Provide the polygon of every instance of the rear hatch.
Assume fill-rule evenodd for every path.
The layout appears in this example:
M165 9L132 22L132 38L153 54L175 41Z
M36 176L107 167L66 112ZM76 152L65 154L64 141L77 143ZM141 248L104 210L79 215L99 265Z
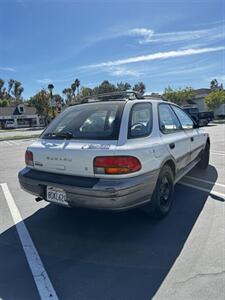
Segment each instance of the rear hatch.
M92 103L77 105L66 110L54 120L44 132L39 140L35 142L27 149L33 152L34 168L41 171L80 176L94 176L93 165L93 161L96 156L106 156L113 155L118 141L120 126L124 104L124 101L114 101L109 103L105 102L96 103Z
M59 141L61 140L44 140L40 139L31 145L28 149L32 151L33 155L34 163L34 169L40 170L48 172L52 172L62 174L74 175L79 176L88 176L90 177L94 176L93 167L93 161L96 156L113 155L117 142L118 141L110 141L109 143L106 141L97 141L93 142L87 141L86 142L67 140Z

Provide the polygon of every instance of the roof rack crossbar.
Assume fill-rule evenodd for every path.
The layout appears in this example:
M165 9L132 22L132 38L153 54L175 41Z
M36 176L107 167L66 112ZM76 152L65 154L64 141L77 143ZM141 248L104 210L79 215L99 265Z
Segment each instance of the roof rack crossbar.
M82 99L80 103L88 103L88 100L91 100L96 99L96 101L100 101L113 100L112 98L101 100L99 99L113 96L119 96L134 95L135 97L135 99L144 99L144 97L139 92L135 91L117 91L115 92L111 92L107 93L97 94L92 96L86 97L83 99ZM134 99L123 97L123 99L132 100ZM118 100L120 99L116 99L114 100Z

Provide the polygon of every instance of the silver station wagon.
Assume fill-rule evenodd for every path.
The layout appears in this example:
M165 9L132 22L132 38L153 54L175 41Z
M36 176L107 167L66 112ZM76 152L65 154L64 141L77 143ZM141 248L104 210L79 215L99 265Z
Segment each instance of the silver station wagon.
M165 216L171 209L173 199L174 185L179 180L196 165L200 168L207 168L209 161L210 140L208 135L194 123L190 117L177 105L164 101L144 97L134 92L124 92L101 95L84 100L79 104L68 108L52 121L48 127L36 141L28 147L25 155L26 167L19 172L19 180L22 188L32 194L37 196L37 200L43 200L70 207L74 206L95 209L119 211L137 207L141 207L152 216L160 218Z

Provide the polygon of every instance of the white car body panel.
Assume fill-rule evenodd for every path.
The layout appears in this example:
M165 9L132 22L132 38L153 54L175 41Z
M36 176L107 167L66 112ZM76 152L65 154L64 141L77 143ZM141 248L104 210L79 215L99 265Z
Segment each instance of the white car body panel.
M33 169L54 173L71 175L88 177L109 178L127 178L137 176L155 170L160 169L163 163L168 159L174 160L178 171L188 165L191 161L197 157L199 153L204 147L208 136L202 129L196 129L184 130L176 133L164 134L160 132L158 116L158 104L163 102L156 100L136 100L128 101L124 107L118 140L114 141L108 140L72 140L38 139L27 149L33 152L34 162ZM128 155L137 157L140 160L142 167L138 172L127 174L118 175L94 174L93 165L93 161L96 156L115 156ZM130 110L134 104L143 102L152 103L153 124L151 133L148 137L129 139L127 137ZM176 144L174 149L170 149L171 142ZM193 135L194 143L190 140Z
M51 140L53 139L45 140L39 139L31 145L28 149L33 152L34 160L34 169L49 172L56 172L62 174L81 176L94 177L93 168L93 159L97 156L114 155L116 148L117 141L87 141L63 140Z

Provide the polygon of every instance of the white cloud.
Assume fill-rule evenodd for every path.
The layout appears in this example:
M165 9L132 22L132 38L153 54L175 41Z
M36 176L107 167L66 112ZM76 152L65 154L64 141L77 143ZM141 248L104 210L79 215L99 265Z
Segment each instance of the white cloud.
M37 79L36 82L42 84L58 83L62 83L72 81L70 80L74 80L74 75L73 77L58 79L50 79L46 78L42 79Z
M149 61L165 59L180 57L186 56L190 56L194 55L207 53L221 51L225 49L225 47L209 47L207 48L201 48L176 50L172 51L162 52L158 52L140 56L130 57L123 59L111 61L104 62L96 64L92 64L87 66L82 67L84 68L97 68L112 67L124 65L132 63L144 62Z
M2 71L9 72L16 72L16 70L14 68L10 67L4 67L0 66L0 70Z
M195 73L204 73L214 67L215 67L215 64L207 64L202 66L196 65L197 66L191 65L193 66L189 66L183 65L185 66L179 67L175 66L173 69L169 69L165 71L161 71L157 73L153 73L149 76L150 78L161 77L169 76L174 75L182 75L191 74L193 75Z
M120 77L127 76L134 77L138 77L142 74L140 72L136 70L130 69L123 67L110 67L108 70L108 73L109 71L110 75Z
M121 36L125 35L138 36L143 37L139 41L140 44L153 43L177 42L196 40L202 39L213 40L223 38L224 40L224 29L221 25L216 27L205 29L194 30L182 31L169 32L159 33L154 32L152 29L144 28L135 28L130 30L126 33L121 33Z
M41 84L49 84L53 82L53 80L46 78L42 79L37 79L36 81Z
M212 80L216 78L219 83L222 83L220 82L224 83L225 81L225 75L216 75L218 76L211 77L210 80Z
M150 29L144 28L135 28L131 30L130 30L129 34L135 36L141 36L144 38L141 40L139 40L140 45L141 44L151 42L152 38L154 34L154 31Z

